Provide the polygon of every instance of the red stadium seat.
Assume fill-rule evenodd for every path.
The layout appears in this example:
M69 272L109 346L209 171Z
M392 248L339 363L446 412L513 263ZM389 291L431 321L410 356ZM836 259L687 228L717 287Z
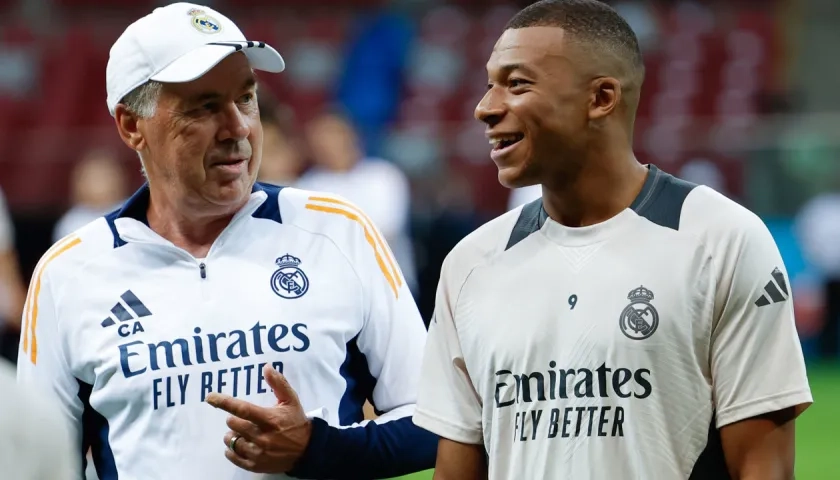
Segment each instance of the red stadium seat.
M31 26L25 23L16 23L0 27L0 44L7 46L27 46L35 44L37 40L37 38L32 30Z
M0 179L9 197L24 203L44 205L65 200L67 174L79 151L93 142L118 141L105 105L105 67L109 47L129 22L161 3L154 0L56 0L54 14L60 21L44 35L8 15L0 30L0 45L30 48L39 55L40 77L33 86L34 97L15 99L0 97ZM673 6L664 6L663 52L646 52L647 77L643 90L635 132L640 158L676 167L709 130L714 135L713 125L733 127L740 117L748 130L750 115L756 112L756 96L775 89L779 45L778 33L768 10L752 7L743 11L727 5L734 13L732 25L723 25L705 9L693 17L685 13L677 20ZM473 109L483 93L486 80L485 63L500 32L514 10L512 0L452 0L443 9L433 9L418 27L420 40L449 49L463 70L453 77L453 85L445 85L447 77L423 76L431 86L409 81L396 126L409 128L421 124L440 131L446 147L441 154L475 182L475 199L482 212L497 213L503 210L508 193L498 182L479 123L472 118ZM309 40L339 46L345 41L354 15L388 0L282 0L227 0L214 5L237 22L248 38L268 42L289 58L297 42ZM289 72L281 75L259 74L261 80L278 98L294 107L302 123L328 101L329 86L309 92L292 84ZM739 178L739 162L718 160L729 181ZM694 66L664 77L676 60ZM0 15L21 0L0 0ZM756 61L755 71L748 74L744 62ZM683 101L673 91L692 91ZM739 179L727 186L734 191ZM448 58L438 65L452 65Z
M311 38L315 40L328 42L337 45L344 41L347 33L347 19L339 12L334 15L321 15L312 17L307 23L305 29L307 37Z

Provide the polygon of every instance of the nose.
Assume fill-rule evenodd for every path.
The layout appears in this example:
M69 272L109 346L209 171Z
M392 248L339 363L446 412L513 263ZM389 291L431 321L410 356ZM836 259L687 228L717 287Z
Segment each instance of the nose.
M491 127L493 127L501 121L505 113L504 104L499 98L498 94L492 88L487 91L476 107L474 113L475 118Z
M219 131L218 136L220 141L229 140L234 140L238 141L247 138L250 133L250 127L248 121L248 117L240 110L235 102L231 102L225 106L222 113L223 123Z

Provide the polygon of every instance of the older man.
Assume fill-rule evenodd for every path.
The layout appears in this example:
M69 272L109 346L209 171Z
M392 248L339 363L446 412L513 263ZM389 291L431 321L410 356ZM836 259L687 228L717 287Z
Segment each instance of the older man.
M36 384L58 399L85 447L91 446L100 479L223 479L248 477L246 470L308 478L373 478L399 475L433 466L437 439L411 423L425 334L423 323L390 250L366 215L352 204L333 195L256 184L262 141L254 69L277 73L285 69L282 57L265 43L248 41L233 22L208 7L179 3L160 8L129 26L112 47L107 72L107 103L123 142L138 153L149 182L119 209L58 242L44 256L36 270L25 311L19 362L19 380ZM364 422L362 405L368 399L381 414L375 422ZM224 440L227 459L218 450Z

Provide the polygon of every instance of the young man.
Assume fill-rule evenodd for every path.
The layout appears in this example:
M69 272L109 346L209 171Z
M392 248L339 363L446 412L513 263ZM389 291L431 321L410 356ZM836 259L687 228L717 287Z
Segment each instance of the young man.
M123 142L139 154L149 182L117 211L91 223L54 245L36 268L25 311L19 367L19 381L36 385L58 402L84 448L92 447L99 479L216 479L251 478L250 472L287 474L299 478L382 478L433 467L437 438L411 423L426 329L393 256L378 230L358 208L337 196L255 183L263 150L254 69L279 73L285 66L278 52L263 43L247 41L233 22L208 7L178 3L162 7L128 27L112 48L107 72L108 104ZM367 399L380 411L375 422L365 423L362 406Z
M794 471L794 419L812 402L794 322L790 287L781 257L767 229L755 215L708 188L690 184L636 160L630 144L643 76L643 65L636 38L627 24L611 8L594 0L542 0L516 14L496 44L488 64L488 89L475 114L486 125L501 183L511 188L541 183L543 198L502 216L475 231L451 252L444 265L424 363L415 423L441 436L435 476L437 480L499 479L791 479Z

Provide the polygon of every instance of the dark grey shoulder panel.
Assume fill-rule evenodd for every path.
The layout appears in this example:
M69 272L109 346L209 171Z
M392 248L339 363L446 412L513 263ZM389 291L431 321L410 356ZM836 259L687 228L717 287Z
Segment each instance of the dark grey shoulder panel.
M677 230L679 229L680 219L684 202L688 195L697 185L672 176L652 166L644 187L631 207L639 215L661 226Z
M533 201L527 204L523 207L517 220L512 230L505 250L508 250L531 234L539 230L546 219L543 214L544 210L542 206L542 198Z

